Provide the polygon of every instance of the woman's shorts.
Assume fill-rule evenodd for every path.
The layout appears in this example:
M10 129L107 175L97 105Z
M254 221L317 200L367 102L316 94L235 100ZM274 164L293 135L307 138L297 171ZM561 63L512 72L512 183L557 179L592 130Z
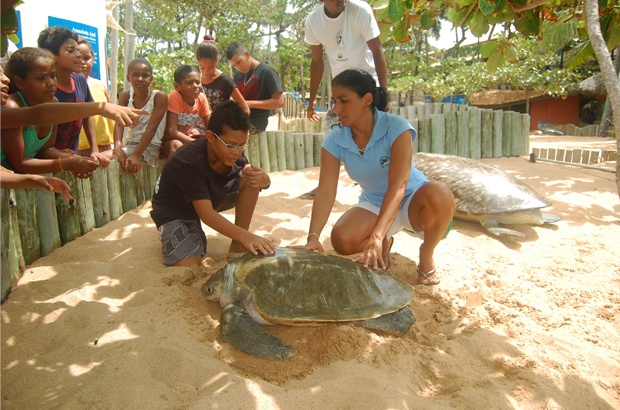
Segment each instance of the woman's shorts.
M416 232L412 226L409 219L408 210L413 197L415 193L411 193L405 200L401 202L401 206L399 208L398 213L394 222L388 231L386 237L388 241L396 233L404 229L408 230L416 234L420 239L424 239L424 232ZM381 208L373 204L365 201L357 203L355 206L369 211L378 216ZM445 238L451 230L453 223L453 219L452 219L442 238Z
M207 240L199 220L174 220L163 225L158 228L162 244L163 264L170 266L174 265L180 261L195 256L205 257L206 252Z

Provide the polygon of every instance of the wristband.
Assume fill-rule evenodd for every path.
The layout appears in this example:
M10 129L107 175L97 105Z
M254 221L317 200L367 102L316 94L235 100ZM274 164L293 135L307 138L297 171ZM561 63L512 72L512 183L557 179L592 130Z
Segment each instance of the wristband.
M64 172L64 168L62 162L62 158L60 157L59 156L58 160L60 171L60 172Z
M320 238L318 234L313 232L310 232L308 235L309 238L312 235L316 236L318 241L319 239L320 241Z

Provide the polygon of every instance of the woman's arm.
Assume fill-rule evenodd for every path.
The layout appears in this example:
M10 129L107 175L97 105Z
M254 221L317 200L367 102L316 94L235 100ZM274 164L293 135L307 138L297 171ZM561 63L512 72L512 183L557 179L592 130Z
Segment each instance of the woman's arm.
M239 104L244 111L249 115L250 113L250 109L245 99L241 93L238 89L239 88L235 88L232 92L231 95L232 99Z
M321 151L321 161L319 178L319 182L312 208L310 225L307 240L307 244L302 248L310 250L317 250L323 254L324 250L319 240L320 235L328 220L335 201L340 171L340 161L329 152L323 148Z
M131 125L137 120L140 115L147 114L147 112L140 110L121 106L104 102L80 103L63 103L53 102L30 107L8 108L4 107L0 113L1 125L2 129L9 128L32 125L37 125L60 124L95 115L101 115L125 126Z

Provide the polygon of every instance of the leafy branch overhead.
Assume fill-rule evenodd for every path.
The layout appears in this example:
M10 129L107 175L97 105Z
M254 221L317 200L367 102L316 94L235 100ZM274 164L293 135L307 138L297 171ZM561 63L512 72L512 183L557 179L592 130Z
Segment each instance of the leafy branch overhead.
M514 31L504 30L508 33L514 33L537 38L541 43L541 47L550 47L558 50L566 46L566 39L580 39L584 41L574 55L575 61L586 61L594 58L594 52L587 39L582 1L544 0L511 0L448 0L436 1L422 0L418 1L406 0L371 0L381 30L382 42L391 39L401 43L410 41L412 32L429 29L441 19L450 21L454 28L468 29L474 36L480 38L499 29L514 28ZM613 50L620 45L620 9L614 0L599 0L599 12L601 29L609 50ZM480 50L482 55L487 58L487 68L491 71L508 62L514 62L518 57L510 35L491 40Z

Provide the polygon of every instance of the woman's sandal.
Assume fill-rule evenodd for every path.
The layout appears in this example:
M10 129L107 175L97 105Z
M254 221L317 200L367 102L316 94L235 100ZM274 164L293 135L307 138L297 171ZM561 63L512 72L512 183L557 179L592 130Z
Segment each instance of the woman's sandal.
M430 279L436 274L436 269L432 269L426 273L422 272L418 267L417 271L418 275L418 281L420 284L427 285L436 285L440 283L440 279L434 280ZM422 277L423 279L420 278Z

